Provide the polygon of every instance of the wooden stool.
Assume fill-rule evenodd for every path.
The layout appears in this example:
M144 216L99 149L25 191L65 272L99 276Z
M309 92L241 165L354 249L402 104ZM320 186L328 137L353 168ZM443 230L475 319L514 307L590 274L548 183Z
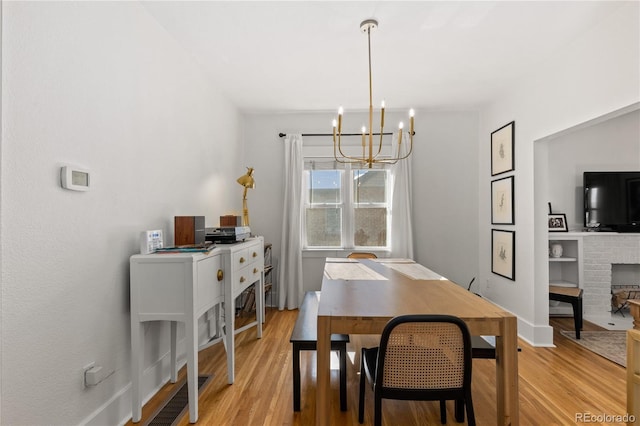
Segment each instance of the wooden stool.
M317 350L317 322L318 306L320 295L320 291L316 292L307 292L300 307L298 315L290 340L293 345L293 399L294 411L300 411L300 394L301 390L300 365L300 350ZM346 358L347 354L346 345L349 341L349 335L341 334L331 334L331 351L339 351L340 399L340 407L342 411L347 411L346 378Z
M580 339L580 331L583 325L583 303L582 299L583 293L582 289L575 287L562 287L549 285L549 300L552 300L570 303L573 308L575 333L576 333L576 339Z

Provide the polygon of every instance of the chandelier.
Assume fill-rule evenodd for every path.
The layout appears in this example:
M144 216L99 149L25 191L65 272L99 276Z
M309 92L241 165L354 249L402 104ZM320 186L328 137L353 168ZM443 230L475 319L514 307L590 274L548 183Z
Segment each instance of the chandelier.
M380 118L380 131L375 134L380 136L377 148L374 153L373 110L372 82L371 51L371 32L378 27L378 22L373 19L364 20L360 25L360 30L367 35L368 45L369 87L369 125L368 134L365 126L362 127L362 155L358 156L344 155L341 143L343 111L342 106L338 110L338 118L333 120L333 133L334 157L337 162L344 163L361 163L365 164L370 168L376 163L394 164L401 160L406 159L412 153L414 130L414 109L409 110L410 127L408 137L409 141L409 147L406 153L402 154L403 130L403 122L399 123L398 137L397 142L397 152L395 155L378 157L381 153L382 149L384 132L384 120L385 106L384 99L381 103Z

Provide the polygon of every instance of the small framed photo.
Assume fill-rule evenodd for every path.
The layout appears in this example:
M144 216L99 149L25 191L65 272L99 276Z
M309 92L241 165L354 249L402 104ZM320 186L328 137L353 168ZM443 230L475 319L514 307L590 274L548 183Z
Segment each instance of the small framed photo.
M567 232L568 230L566 219L566 214L548 214L548 232Z
M506 224L511 225L515 224L514 211L514 176L498 179L491 182L491 204L492 208L491 213L491 224Z
M515 128L515 122L513 121L491 133L491 175L493 176L514 170L514 150Z
M498 230L494 229L492 231L492 271L493 273L515 281L515 231Z

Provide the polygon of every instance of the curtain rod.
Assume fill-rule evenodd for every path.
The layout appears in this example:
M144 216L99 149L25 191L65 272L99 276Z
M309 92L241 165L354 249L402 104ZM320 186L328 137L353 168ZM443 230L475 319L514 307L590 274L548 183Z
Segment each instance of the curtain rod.
M333 134L325 133L308 133L306 134L302 134L303 138L305 136L313 137L314 136L333 136ZM362 136L362 133L342 133L341 136ZM393 133L391 132L384 132L382 135L393 135ZM279 137L284 137L288 135L285 133L279 133ZM378 136L381 135L380 133L373 133L374 136ZM413 135L415 135L415 131L414 130ZM367 132L365 136L369 135Z

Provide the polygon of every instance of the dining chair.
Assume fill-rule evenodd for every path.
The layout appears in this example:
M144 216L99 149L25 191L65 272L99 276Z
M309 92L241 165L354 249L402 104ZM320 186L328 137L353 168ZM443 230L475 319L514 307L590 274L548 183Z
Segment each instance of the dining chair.
M356 259L376 259L377 257L378 256L374 253L368 252L351 252L347 257L347 258Z
M446 424L446 400L460 400L466 408L469 425L475 425L475 420L471 392L471 380L472 364L470 334L466 325L460 318L447 315L402 315L394 318L387 323L381 335L379 347L369 348L362 348L361 355L359 401L359 424L364 422L365 378L372 384L374 395L374 424L378 426L382 425L382 399L440 401L441 423Z

